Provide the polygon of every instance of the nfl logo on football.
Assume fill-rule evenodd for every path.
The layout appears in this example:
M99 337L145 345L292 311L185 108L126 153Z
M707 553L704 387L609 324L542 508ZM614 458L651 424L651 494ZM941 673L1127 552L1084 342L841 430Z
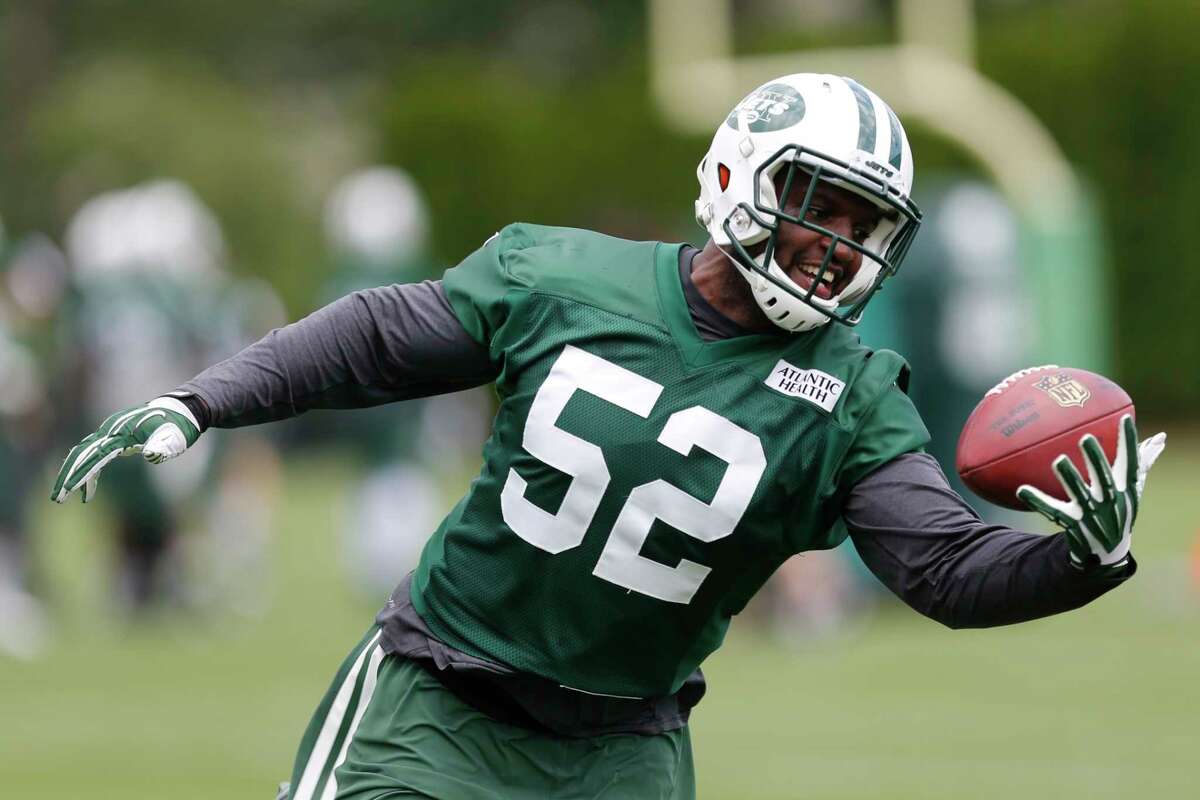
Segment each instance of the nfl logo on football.
M1062 407L1078 406L1082 407L1091 396L1090 391L1081 383L1066 372L1061 372L1056 374L1047 376L1036 382L1034 386L1050 395L1052 399Z

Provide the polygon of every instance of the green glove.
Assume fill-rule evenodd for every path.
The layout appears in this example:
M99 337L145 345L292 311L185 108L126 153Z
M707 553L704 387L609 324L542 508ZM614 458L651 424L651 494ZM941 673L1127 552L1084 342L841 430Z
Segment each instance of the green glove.
M1087 467L1089 480L1086 484L1066 454L1056 457L1053 467L1069 501L1061 501L1029 485L1020 486L1015 494L1027 505L1064 529L1067 538L1072 565L1082 570L1100 569L1114 572L1125 566L1129 559L1132 531L1148 471L1165 447L1166 433L1159 433L1138 445L1136 427L1130 414L1120 419L1120 435L1115 461L1109 464L1097 439L1091 434L1084 435L1078 443Z
M106 465L116 457L141 452L147 461L157 464L178 456L198 440L200 433L198 423L188 408L175 397L160 397L147 404L113 414L104 421L97 432L86 437L69 452L60 469L51 494L52 501L64 503L71 494L82 487L83 502L88 502L95 497L99 474Z

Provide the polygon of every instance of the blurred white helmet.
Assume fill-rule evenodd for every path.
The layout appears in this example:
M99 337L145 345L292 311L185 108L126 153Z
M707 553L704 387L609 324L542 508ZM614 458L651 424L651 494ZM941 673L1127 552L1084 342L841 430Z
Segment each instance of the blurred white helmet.
M424 199L415 181L404 171L393 167L377 166L357 171L347 176L335 187L326 204L324 218L326 234L335 250L357 261L378 264L393 264L408 261L424 252L429 231L429 222Z
M222 272L225 256L225 243L216 217L186 184L173 180L157 180L123 190L106 192L86 202L75 214L67 228L66 243L69 257L79 277L85 280L118 272L150 271L183 279L214 278Z
M877 95L849 78L826 74L800 73L777 78L756 89L739 102L718 129L709 150L696 170L701 192L696 204L696 218L747 279L756 302L771 321L789 332L811 331L832 319L850 325L857 323L867 302L886 278L896 271L920 223L921 213L910 198L913 179L913 157L904 131L893 111ZM852 281L832 298L818 297L816 280L806 289L790 279L773 258L781 225L791 223L829 236L822 272L840 243L862 254L862 265ZM851 191L877 205L883 212L879 224L860 245L805 218L813 191L821 181ZM781 170L784 196L807 181L804 203L796 216L784 213L775 185Z

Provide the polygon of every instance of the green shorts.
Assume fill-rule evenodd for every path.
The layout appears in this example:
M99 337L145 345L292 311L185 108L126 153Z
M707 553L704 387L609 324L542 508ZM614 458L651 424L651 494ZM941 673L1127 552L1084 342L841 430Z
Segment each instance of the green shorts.
M372 628L344 662L304 734L293 771L291 800L381 800L385 798L420 797L448 800L543 800L550 798L574 798L594 800L692 800L695 796L691 743L687 728L651 736L617 734L585 739L562 738L495 721L463 702L414 661L382 652L377 628Z

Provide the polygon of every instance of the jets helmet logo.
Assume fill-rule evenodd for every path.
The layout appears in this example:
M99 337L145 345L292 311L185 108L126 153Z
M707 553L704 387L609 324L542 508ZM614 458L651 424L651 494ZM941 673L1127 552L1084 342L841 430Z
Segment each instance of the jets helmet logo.
M1061 407L1077 406L1082 407L1091 396L1090 391L1081 383L1065 372L1061 372L1043 377L1033 385L1038 389L1047 393Z
M756 133L776 131L795 125L803 119L806 109L803 97L791 86L781 83L773 83L755 90L737 105L726 120L727 125L735 130L739 129L739 118L745 122L749 131Z

